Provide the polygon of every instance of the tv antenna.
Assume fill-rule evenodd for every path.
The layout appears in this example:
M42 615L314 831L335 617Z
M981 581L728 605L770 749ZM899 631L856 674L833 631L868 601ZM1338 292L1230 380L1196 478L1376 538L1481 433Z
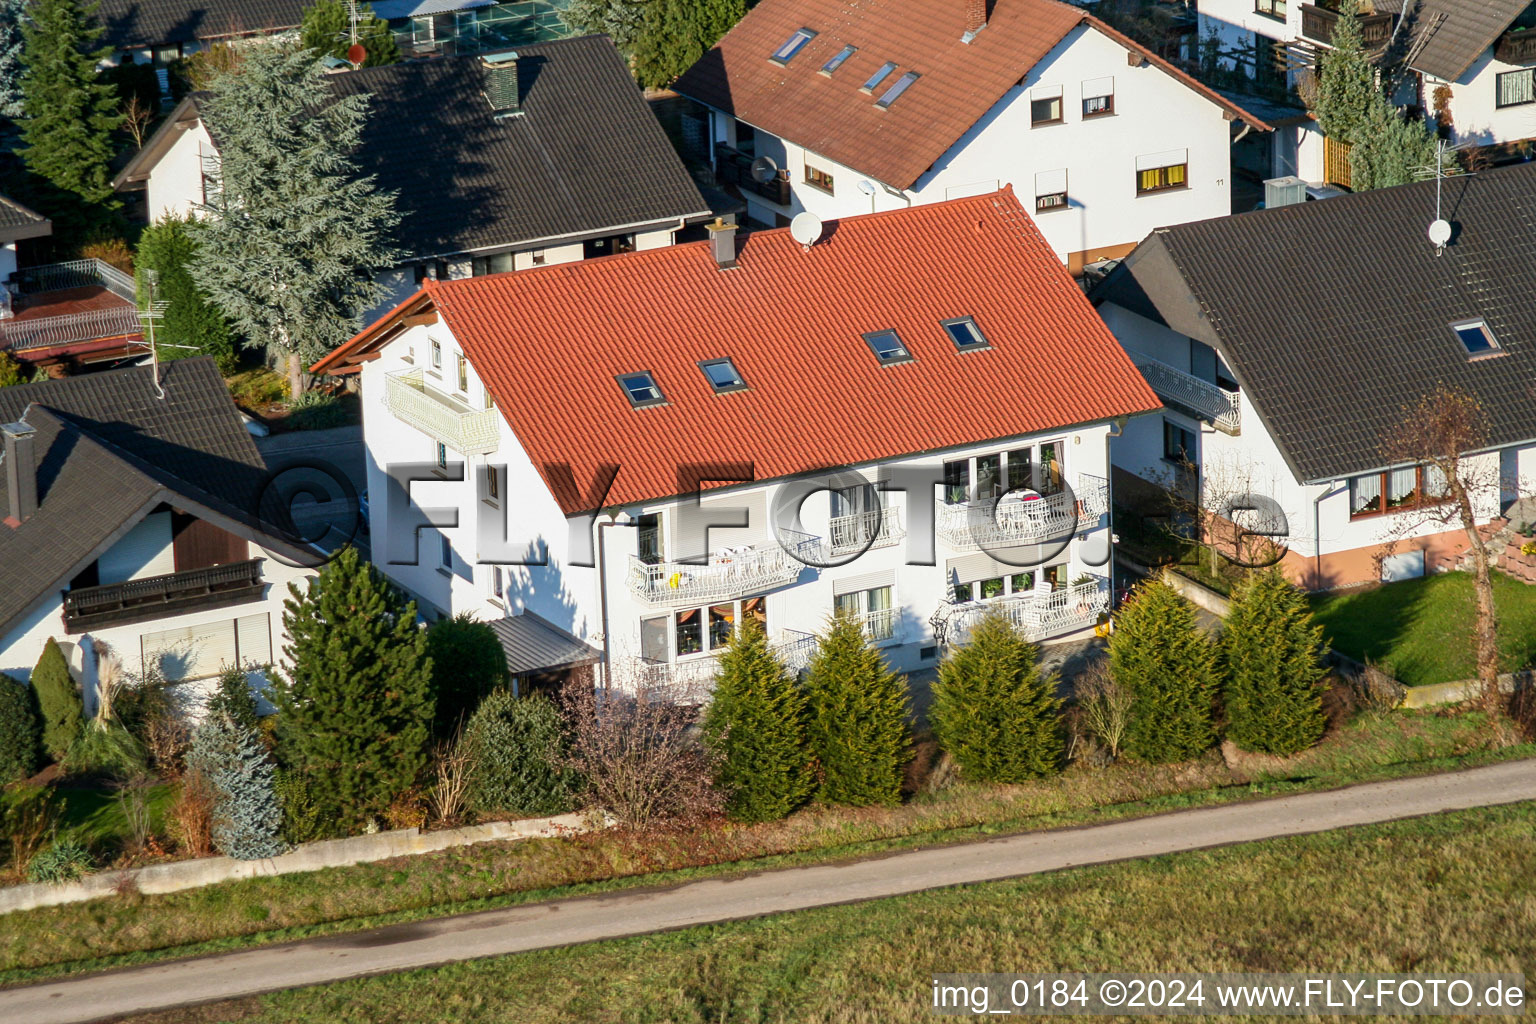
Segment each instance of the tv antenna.
M366 48L361 45L358 39L358 30L359 14L357 0L347 0L349 23L349 38L350 44L346 52L346 60L352 65L354 70L361 66L367 57Z
M146 331L152 370L152 382L158 399L163 401L166 396L160 383L158 355L155 334L155 327L158 321L163 319L168 303L155 298L156 272L148 269L145 274L149 293L149 300L145 307L138 310L137 315L144 325Z
M1448 176L1448 156L1452 153L1459 152L1462 147L1448 147L1444 139L1437 141L1434 165L1413 168L1416 177L1423 179L1433 176L1436 182L1435 201L1435 217L1427 231L1429 239L1435 247L1437 256L1441 256L1454 233L1453 227L1442 215L1442 188L1444 179ZM1460 174L1459 169L1453 169L1450 173Z

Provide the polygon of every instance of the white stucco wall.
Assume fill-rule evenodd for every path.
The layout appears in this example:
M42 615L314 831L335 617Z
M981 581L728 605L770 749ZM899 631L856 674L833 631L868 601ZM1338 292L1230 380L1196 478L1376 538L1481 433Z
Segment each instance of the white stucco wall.
M159 221L168 215L185 216L192 213L196 204L204 200L202 182L204 155L216 153L207 130L199 119L181 132L176 140L155 166L147 180L147 212L151 223Z
M1452 144L1488 145L1536 138L1536 102L1499 108L1497 104L1497 76L1503 73L1529 70L1531 65L1512 65L1496 61L1490 46L1455 83L1424 75L1423 91L1426 108L1432 108L1434 91L1443 84L1451 89Z

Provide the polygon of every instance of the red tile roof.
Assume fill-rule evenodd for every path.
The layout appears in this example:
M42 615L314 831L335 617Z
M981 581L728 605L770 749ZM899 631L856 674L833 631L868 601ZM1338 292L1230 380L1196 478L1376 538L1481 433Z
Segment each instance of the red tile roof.
M1054 0L992 0L989 24L968 44L964 42L966 0L763 0L673 85L678 92L895 187L909 188L1074 28L1085 23L1135 53L1231 114L1263 131L1270 126L1082 10ZM922 75L886 110L873 103L883 88L909 69ZM768 59L802 26L818 33L784 66ZM858 90L887 60L900 65L872 96ZM819 69L847 44L859 48L830 78Z
M1008 189L998 193L829 222L820 241L807 252L782 229L743 235L735 269L718 270L709 241L446 283L435 282L316 365L315 371L342 372L430 306L446 322L537 467L566 462L583 489L604 462L621 466L606 505L629 503L679 494L678 466L711 462L750 462L761 480L1078 425L1156 409L1159 402ZM664 406L633 409L615 376L651 371L668 401ZM943 319L973 315L992 347L960 353L939 324ZM860 335L895 328L915 360L881 366ZM697 363L730 356L749 388L715 395ZM583 500L544 475L567 514L584 510Z

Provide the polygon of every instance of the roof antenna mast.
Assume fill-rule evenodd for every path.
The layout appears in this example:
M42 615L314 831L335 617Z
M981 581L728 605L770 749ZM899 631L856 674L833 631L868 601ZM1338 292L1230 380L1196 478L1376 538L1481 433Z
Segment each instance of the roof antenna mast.
M148 286L149 300L145 308L138 311L138 316L145 325L148 336L148 345L152 370L152 382L158 399L163 401L166 396L160 382L158 356L155 337L155 323L164 316L167 306L167 302L154 298L158 274L154 269L147 269L144 274Z

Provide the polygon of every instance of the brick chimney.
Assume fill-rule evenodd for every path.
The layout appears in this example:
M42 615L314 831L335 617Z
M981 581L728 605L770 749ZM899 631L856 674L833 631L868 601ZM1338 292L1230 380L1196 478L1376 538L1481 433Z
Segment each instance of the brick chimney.
M480 55L480 62L484 93L497 118L517 116L522 114L518 70L519 56L516 51L502 51Z
M737 224L727 222L718 216L715 221L707 226L713 256L718 268L722 271L736 267L736 240Z
M4 438L3 457L8 503L6 524L14 528L31 516L37 510L37 488L34 446L36 430L23 422L0 424L0 431Z
M989 0L960 0L964 4L965 16L965 31L962 37L962 43L969 43L987 26Z

